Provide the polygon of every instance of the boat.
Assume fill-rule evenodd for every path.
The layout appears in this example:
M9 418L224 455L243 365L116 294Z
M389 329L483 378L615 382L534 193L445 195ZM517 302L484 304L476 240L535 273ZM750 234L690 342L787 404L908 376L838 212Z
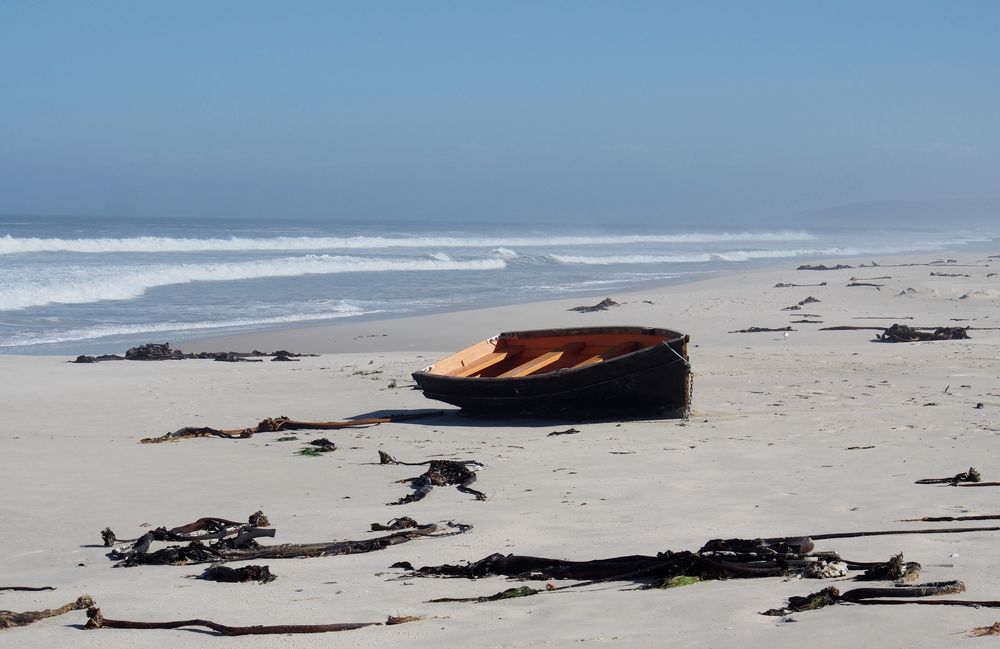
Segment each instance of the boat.
M545 416L590 418L624 414L639 416L685 417L690 407L691 377L688 349L689 336L673 330L633 326L590 327L504 332L470 346L412 374L417 384L428 398L456 405L469 414L488 416Z

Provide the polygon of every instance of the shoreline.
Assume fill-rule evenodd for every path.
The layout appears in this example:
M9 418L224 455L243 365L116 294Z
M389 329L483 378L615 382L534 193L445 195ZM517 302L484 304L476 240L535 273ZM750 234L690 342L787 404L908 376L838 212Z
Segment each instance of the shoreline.
M864 272L860 264L871 264L870 257L826 257L813 259L796 259L793 264L775 263L712 273L706 277L686 277L617 292L599 292L520 303L402 315L396 317L335 320L310 326L296 326L193 338L183 342L184 351L198 352L260 349L264 351L283 349L300 353L347 353L385 351L453 351L502 331L540 329L595 324L603 325L620 324L678 327L674 323L620 322L615 320L616 308L604 312L582 314L567 311L570 307L593 304L607 296L621 304L642 302L655 295L665 300L672 296L750 278L798 273L793 268L802 265L850 265ZM995 249L984 245L979 249L933 251L933 255L910 253L886 256L880 264L915 263L920 260L975 256ZM442 331L440 325L451 320L474 323L477 329L466 338L456 339ZM824 271L804 271L822 279Z

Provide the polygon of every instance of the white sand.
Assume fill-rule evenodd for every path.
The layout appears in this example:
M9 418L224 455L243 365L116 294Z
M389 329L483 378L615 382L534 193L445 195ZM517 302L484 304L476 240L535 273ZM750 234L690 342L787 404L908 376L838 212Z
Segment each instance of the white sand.
M982 253L948 254L967 266L898 266L818 272L783 269L749 272L614 297L622 306L591 315L565 311L580 299L183 344L185 351L263 348L334 352L297 363L131 362L73 365L65 358L0 356L4 493L0 534L0 585L57 586L55 592L1 592L0 608L18 611L58 606L88 592L109 618L137 620L204 618L232 625L377 621L389 615L425 615L423 622L327 635L251 637L230 641L191 631L78 630L83 612L0 633L0 646L22 647L311 646L517 647L636 646L707 647L957 647L965 630L1000 620L1000 610L917 606L842 606L794 615L795 624L758 613L832 583L778 578L713 582L672 590L638 591L622 582L494 603L425 603L431 598L488 595L519 584L499 578L476 580L400 579L388 566L404 559L415 566L476 560L496 552L579 559L697 548L711 538L792 535L845 531L987 525L991 523L902 523L897 520L931 515L998 514L998 488L959 488L913 485L917 478L949 476L976 465L987 480L1000 480L995 450L1000 429L1000 331L971 330L972 340L906 344L873 344L874 331L818 332L820 326L955 325L1000 327L1000 281ZM325 458L298 457L301 442L278 443L267 433L245 441L205 439L141 446L136 440L190 425L239 428L279 414L306 420L344 419L369 412L437 407L412 388L410 374L441 354L503 330L608 323L662 326L690 333L696 382L690 421L598 422L480 421L457 417L297 436L331 438L340 448ZM100 544L99 530L110 525L122 538L140 535L144 524L176 526L206 515L240 519L261 508L279 531L274 543L369 538L368 524L406 515L423 522L453 519L476 526L467 535L408 543L370 554L267 562L279 579L267 585L221 584L188 579L204 566L113 567ZM1000 532L823 540L816 546L861 561L885 560L897 552L924 565L922 581L963 579L969 599L1000 599L1000 573L995 548ZM390 507L408 488L392 481L416 475L420 468L376 465L378 448L409 462L444 457L484 461L477 486L489 495L482 503L451 488L437 488L421 503ZM818 314L823 324L795 324L793 333L728 334L750 326L781 327L805 313ZM845 287L851 277L882 277L883 288ZM809 296L821 300L798 311L781 310ZM777 282L822 283L824 287L774 288ZM573 424L580 434L547 437ZM971 277L935 277L930 272L961 273Z

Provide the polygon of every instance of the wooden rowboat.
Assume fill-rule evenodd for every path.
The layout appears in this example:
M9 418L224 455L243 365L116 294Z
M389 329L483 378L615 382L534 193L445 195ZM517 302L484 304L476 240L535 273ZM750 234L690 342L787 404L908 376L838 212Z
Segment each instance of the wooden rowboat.
M635 415L686 416L690 403L691 376L687 350L689 336L672 330L629 326L614 326L505 332L471 346L412 374L425 396L455 405L470 413L491 416L537 415L585 418L621 414Z

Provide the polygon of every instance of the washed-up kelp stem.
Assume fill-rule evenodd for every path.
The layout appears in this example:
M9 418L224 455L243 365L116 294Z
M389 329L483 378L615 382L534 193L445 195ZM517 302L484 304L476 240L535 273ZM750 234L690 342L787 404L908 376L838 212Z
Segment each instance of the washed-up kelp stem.
M26 591L31 592L53 590L57 588L49 586L39 587L17 586L0 586L0 591Z
M812 540L818 540L864 537L871 536L922 534L964 533L994 531L1000 531L1000 527L969 527L965 528L938 528L914 530L896 530L861 532L839 533L809 535Z
M240 429L216 429L208 427L185 427L158 437L140 439L139 443L146 444L176 441L183 439L203 437L220 437L226 439L247 439L258 433L290 431L291 430L333 430L356 427L362 427L443 415L443 410L414 413L400 413L381 417L339 421L315 422L293 420L284 416L264 419L254 426Z
M190 564L212 562L222 562L267 559L322 557L378 551L390 546L421 538L438 538L467 532L471 529L471 525L449 522L443 525L428 524L372 539L327 542L310 544L286 544L271 546L259 546L248 539L243 547L235 546L237 540L224 540L208 546L196 541L186 546L170 546L154 552L112 552L109 557L120 560L115 567L130 567L138 565Z
M931 516L919 518L920 519L902 519L898 522L941 522L960 521L983 520L1000 520L1000 514L996 515L984 515L958 516L954 517L950 516L931 517Z
M960 473L948 478L933 478L916 480L914 484L944 484L957 485L960 483L981 483L982 479L979 471L971 466L968 471Z
M304 634L346 631L372 626L395 624L401 623L394 620L413 621L418 618L390 618L385 622L345 623L305 625L278 625L230 626L203 619L196 619L160 622L139 622L104 618L99 608L90 608L87 612L89 619L85 627L89 630L101 628L136 629L174 629L186 627L202 627L207 628L221 635L232 636L278 634Z
M69 603L54 609L47 609L40 611L16 612L4 610L0 610L0 629L25 626L46 618L58 616L72 611L86 609L94 606L94 601L88 594L80 597L74 602Z
M159 527L135 539L118 539L110 528L106 528L100 533L105 547L111 547L118 543L133 543L136 550L146 551L153 541L171 541L180 542L213 539L217 540L234 535L244 538L273 537L276 532L272 529L265 529L271 524L261 510L249 515L247 524L216 517L204 517L190 523L169 529Z
M877 605L878 604L921 604L974 606L972 602L961 600L885 599L895 597L920 598L939 595L963 593L966 585L959 581L946 581L910 586L899 586L892 588L865 588L853 589L841 594L837 588L829 587L806 596L796 596L790 597L785 607L763 611L763 615L780 616L817 609L840 603Z

